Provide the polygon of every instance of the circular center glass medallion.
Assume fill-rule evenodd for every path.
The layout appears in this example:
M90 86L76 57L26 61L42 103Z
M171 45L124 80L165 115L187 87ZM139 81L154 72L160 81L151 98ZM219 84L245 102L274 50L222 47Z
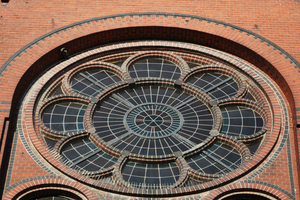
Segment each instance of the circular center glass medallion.
M148 138L160 138L165 137L177 132L181 128L183 121L181 115L177 109L167 106L163 104L142 104L131 109L126 113L124 118L125 124L128 130L141 137Z

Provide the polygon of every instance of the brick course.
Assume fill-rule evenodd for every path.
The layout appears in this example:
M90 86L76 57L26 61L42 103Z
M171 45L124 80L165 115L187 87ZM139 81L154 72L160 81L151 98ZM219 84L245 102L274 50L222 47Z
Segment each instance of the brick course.
M50 175L36 163L26 151L20 139L21 138L18 138L17 143L17 150L15 154L15 157L12 172L11 179L9 185L11 185L24 179L28 178L37 177L35 176Z
M9 116L10 109L15 113L21 97L28 83L53 63L61 60L58 53L61 47L66 47L71 55L83 50L100 45L114 42L135 40L154 39L182 41L199 44L225 51L242 58L260 68L271 77L281 88L286 97L286 101L289 105L289 112L291 132L291 146L296 195L299 196L299 179L298 175L300 135L295 131L296 121L300 124L300 120L295 117L300 115L300 100L299 79L300 75L297 60L300 61L300 44L299 39L300 25L300 2L292 0L278 1L243 1L239 0L213 1L134 1L103 2L93 1L49 1L11 0L7 3L0 3L0 66L7 66L1 69L0 80L0 130L2 130L4 119ZM18 139L16 158L10 185L23 179L48 174L31 159ZM285 177L288 173L286 144L274 163L256 179L279 186L289 192L293 189ZM110 15L120 15L111 18L95 20L69 27L56 33L51 34L33 44L8 63L10 57L27 44L43 35L67 25L81 21ZM188 14L220 21L241 27L263 37L281 47L287 54L271 44L245 31L236 29L228 25L204 19L199 20L190 16L171 15L173 13ZM171 14L167 15L155 13L146 15L141 12L167 12ZM25 155L26 165L18 166ZM133 15L120 16L125 13L141 13ZM0 158L2 159L4 143L1 148ZM4 130L3 141L5 141L7 131ZM10 123L15 124L12 117ZM279 175L277 169L282 170ZM26 173L22 173L25 169Z

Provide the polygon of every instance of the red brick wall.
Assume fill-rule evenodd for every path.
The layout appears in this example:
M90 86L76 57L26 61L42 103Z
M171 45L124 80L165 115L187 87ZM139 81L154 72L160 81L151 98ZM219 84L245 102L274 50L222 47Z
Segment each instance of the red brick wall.
M13 0L8 3L0 3L0 42L0 67L4 64L6 60L21 48L33 40L49 32L66 25L80 21L97 17L119 14L129 13L150 12L158 12L179 13L199 16L221 21L235 25L244 28L260 35L273 42L285 50L297 60L300 60L299 37L299 14L300 2L295 0L277 1L242 1L238 0L214 1L175 1L119 1L115 2L79 1L59 1L51 2L45 1ZM298 69L288 68L282 65L282 69L278 69L286 80L292 80L288 83L292 89L294 97L300 98L300 93L298 90L297 78L294 78ZM6 99L11 99L16 82L12 81L0 90L6 93ZM296 107L300 107L300 102ZM14 73L18 73L17 69ZM300 110L297 114L300 115Z
M276 44L300 62L300 2L295 0L267 1L256 0L252 1L238 0L209 0L194 0L184 1L172 0L146 1L142 0L122 1L91 1L87 0L57 1L10 0L9 3L0 3L0 67L22 47L35 39L51 31L76 22L102 16L144 12L159 12L178 13L199 16L221 21L249 30ZM215 48L240 56L259 67L269 74L280 84L289 101L292 115L295 108L300 108L299 73L294 64L277 57L273 50L257 45L254 41L245 39L239 40L239 38L246 38L245 33L231 32L211 24L192 24L183 19L169 17L165 19L161 17L137 17L133 18L119 19L119 26L108 20L106 30L123 27L118 31L114 32L103 32L86 37L86 42L79 38L91 33L96 33L97 29L89 31L83 30L73 30L74 35L67 33L50 43L40 44L40 52L30 52L29 57L21 57L22 62L17 61L13 68L8 68L0 78L0 101L12 101L14 92L16 95L15 100L16 104L26 85L24 85L50 64L58 60L58 46L68 42L65 46L73 53L101 44L123 40L154 38L179 40L206 45ZM286 146L274 164L259 177L265 181L277 185L284 184L282 175L274 182L274 174L279 168L284 175L287 171L286 152ZM298 182L296 163L300 138L299 133L292 137L291 147L293 152L295 182ZM1 110L10 109L10 104L0 102L0 129L2 131L3 122L8 113ZM11 180L11 184L25 177L29 178L34 175L26 172L18 176L18 169L15 165L13 170L15 177ZM31 159L26 159L28 166L32 166L32 170L37 172L36 176L44 174L43 170ZM166 28L137 28L128 30L124 27L153 26L158 24L165 27L174 27L174 29ZM34 65L23 79L19 90L15 93L16 85L29 67ZM30 157L19 143L16 149L18 153L23 152L25 157ZM206 34L201 34L197 31L184 30L184 28L193 30L202 25L202 30ZM288 192L292 189L288 186L282 185ZM291 120L295 120L295 116L290 115ZM3 151L1 149L0 158L2 158ZM298 192L300 187L296 184ZM300 116L300 110L296 114ZM38 59L46 54L44 58Z
M170 0L166 1L156 0L150 1L146 0L118 1L84 1L80 0L66 1L44 1L22 0L12 0L7 4L1 4L0 11L1 42L0 51L1 53L0 66L21 47L42 35L60 27L84 20L103 16L128 13L149 12L158 12L179 13L200 16L222 21L236 25L252 31L266 38L280 46L298 60L300 59L299 40L299 14L300 2L295 0L267 1L227 0L221 1L215 0L207 1L203 0L187 1Z
M26 151L20 139L18 139L17 142L17 146L15 155L15 159L12 171L11 179L10 184L11 185L15 183L24 179L33 177L37 176L48 175L48 173L37 164Z

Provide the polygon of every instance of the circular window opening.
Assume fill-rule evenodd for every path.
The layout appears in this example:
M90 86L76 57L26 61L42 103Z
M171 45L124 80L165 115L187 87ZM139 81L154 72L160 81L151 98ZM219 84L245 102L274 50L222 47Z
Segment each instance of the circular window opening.
M247 172L260 161L254 157L265 147L272 132L272 110L265 91L252 77L237 67L222 60L227 58L225 53L222 58L202 53L196 55L190 53L159 51L152 46L139 51L129 50L126 58L118 59L118 53L112 54L103 59L99 56L71 67L58 65L49 71L48 81L42 88L34 87L30 90L37 96L31 95L27 98L38 99L35 105L34 121L36 133L30 136L33 143L50 164L57 166L59 171L73 178L87 183L92 186L126 194L130 191L134 191L135 195L156 195L171 194L174 189L181 194L185 187L201 188L201 184L209 182L211 186L219 184L222 177L227 177L226 181L235 180L235 177ZM47 149L49 153L44 153L40 146ZM193 61L188 60L193 56ZM25 115L33 114L29 112Z

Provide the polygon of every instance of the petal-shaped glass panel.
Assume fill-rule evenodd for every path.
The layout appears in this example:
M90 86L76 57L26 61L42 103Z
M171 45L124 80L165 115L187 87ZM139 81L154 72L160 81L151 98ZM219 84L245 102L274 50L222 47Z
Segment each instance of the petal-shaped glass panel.
M172 185L179 179L180 171L178 167L175 162L167 163L153 163L149 164L145 163L127 162L123 167L121 172L124 180L132 185L133 185L139 188L152 189L158 189L166 187Z
M69 141L68 143L64 145L61 151L61 155L62 155L64 160L65 158L68 162L69 167L73 168L78 170L93 171L103 170L108 168L115 164L117 160L118 159L106 153L101 150L90 141L87 137L82 137L84 138L80 138Z
M85 105L79 102L58 102L56 103L50 104L43 112L42 117L42 121L46 127L47 127L55 131L64 132L74 132L84 130L84 124L83 120L85 112L87 105Z
M103 101L100 107L96 108L96 110L93 117L93 124L95 128L98 135L106 142L108 142L121 136L122 136L128 132L125 127L123 121L124 116L128 109L128 105L125 104L121 101L114 97L110 96Z
M95 96L100 93L100 92L106 88L118 83L122 82L122 80L115 74L107 70L100 68L90 68L81 71L75 74L71 79L70 84L72 89L81 94L89 97L91 96Z
M190 167L197 171L201 173L210 174L219 174L219 175L231 172L239 167L241 163L241 157L240 153L230 146L224 144L219 142L216 142L210 147L205 150L204 150L197 155L195 155L187 159L186 160Z
M223 125L221 131L222 134L239 137L240 136L248 136L254 134L258 132L262 129L264 125L264 121L263 119L258 113L251 109L246 107L240 106L230 106L226 107L222 107L221 110L223 118Z
M162 58L148 58L139 61L131 65L128 70L129 70L130 76L133 78L138 78L136 79L149 77L154 78L160 78L171 79L175 80L179 78L181 74L181 71L179 67L178 67L173 63Z
M188 83L202 90L207 93L214 99L220 100L234 96L238 91L238 86L236 82L230 77L226 75L220 73L214 72L207 72L203 73L199 73L194 75L187 80L187 84Z

